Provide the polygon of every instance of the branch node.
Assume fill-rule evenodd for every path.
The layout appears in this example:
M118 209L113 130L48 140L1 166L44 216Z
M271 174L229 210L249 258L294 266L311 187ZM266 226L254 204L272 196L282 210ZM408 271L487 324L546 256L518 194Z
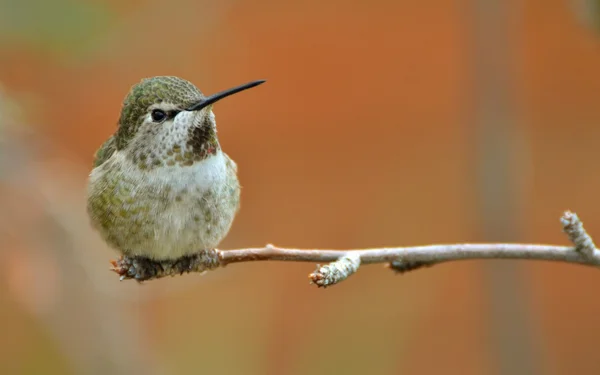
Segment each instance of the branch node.
M561 222L563 226L563 230L567 235L569 239L575 246L575 250L588 258L593 256L596 247L590 235L585 230L581 221L578 217L577 214L570 211L566 211L561 218Z
M422 268L434 266L435 262L415 261L406 261L398 259L391 262L386 265L387 268L389 268L397 274L401 274Z
M339 283L357 271L361 262L360 256L357 254L348 254L333 262L323 266L317 265L317 269L308 276L311 280L311 284L315 284L319 287L325 287Z

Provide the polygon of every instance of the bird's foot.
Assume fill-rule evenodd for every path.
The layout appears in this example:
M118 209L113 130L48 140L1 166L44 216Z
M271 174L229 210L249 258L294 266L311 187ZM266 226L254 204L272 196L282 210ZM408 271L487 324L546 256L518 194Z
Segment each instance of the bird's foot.
M120 280L130 279L134 279L141 282L150 279L155 278L163 272L164 272L163 261L156 261L149 258L137 256L130 257L128 256L122 256L120 259L111 261L112 269L110 269L120 275Z
M209 249L200 252L196 254L184 256L175 259L161 260L154 260L146 257L136 256L122 256L120 259L111 261L112 266L111 270L120 275L120 280L134 279L139 282L169 276L182 275L183 273L196 272L202 272L212 269L217 268L220 264L217 251L213 249Z

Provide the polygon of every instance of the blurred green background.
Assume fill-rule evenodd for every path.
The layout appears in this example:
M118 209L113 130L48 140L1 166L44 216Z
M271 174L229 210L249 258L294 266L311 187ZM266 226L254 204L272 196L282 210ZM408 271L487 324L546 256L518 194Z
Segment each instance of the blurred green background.
M214 106L222 148L239 164L243 207L221 249L261 246L267 243L302 248L354 248L442 243L506 241L566 244L558 219L565 208L578 212L590 234L600 236L600 174L596 173L600 138L600 17L598 0L345 1L153 0L0 0L0 328L0 374L438 374L547 374L600 373L596 350L600 329L600 271L579 266L539 262L479 261L448 263L398 277L378 265L363 268L344 283L322 291L309 284L305 276L315 268L313 264L261 263L235 265L201 276L196 274L145 283L121 282L107 268L116 255L89 226L85 210L85 187L94 151L114 132L122 100L131 86L147 76L176 75L193 82L207 94L254 79L268 79L267 84Z

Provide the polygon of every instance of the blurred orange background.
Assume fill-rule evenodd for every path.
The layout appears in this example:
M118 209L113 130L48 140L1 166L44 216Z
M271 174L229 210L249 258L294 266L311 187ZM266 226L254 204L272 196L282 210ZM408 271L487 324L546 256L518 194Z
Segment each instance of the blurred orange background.
M122 101L131 86L148 76L175 75L193 81L206 95L254 79L268 79L266 84L215 105L221 147L239 164L243 207L221 249L256 247L269 243L300 248L352 248L491 241L567 244L558 220L564 209L576 210L590 233L600 235L600 175L594 172L600 136L600 42L593 0L461 1L221 1L175 0L89 1L0 0L0 229L3 233L0 245L0 374L175 374L198 373L231 374L547 374L600 373L594 338L600 336L599 270L578 266L540 262L478 261L448 263L398 276L378 265L366 266L342 284L323 290L307 284L314 264L275 263L238 264L201 276L195 274L144 283L120 282L107 263L117 256L89 226L85 210L85 186L95 150L114 132Z

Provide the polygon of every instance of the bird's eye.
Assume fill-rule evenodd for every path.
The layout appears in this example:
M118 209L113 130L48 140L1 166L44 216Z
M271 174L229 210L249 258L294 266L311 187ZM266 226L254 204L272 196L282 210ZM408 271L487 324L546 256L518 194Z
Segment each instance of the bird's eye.
M167 117L167 114L163 111L159 109L156 109L152 111L151 115L154 122L160 122L164 121Z

